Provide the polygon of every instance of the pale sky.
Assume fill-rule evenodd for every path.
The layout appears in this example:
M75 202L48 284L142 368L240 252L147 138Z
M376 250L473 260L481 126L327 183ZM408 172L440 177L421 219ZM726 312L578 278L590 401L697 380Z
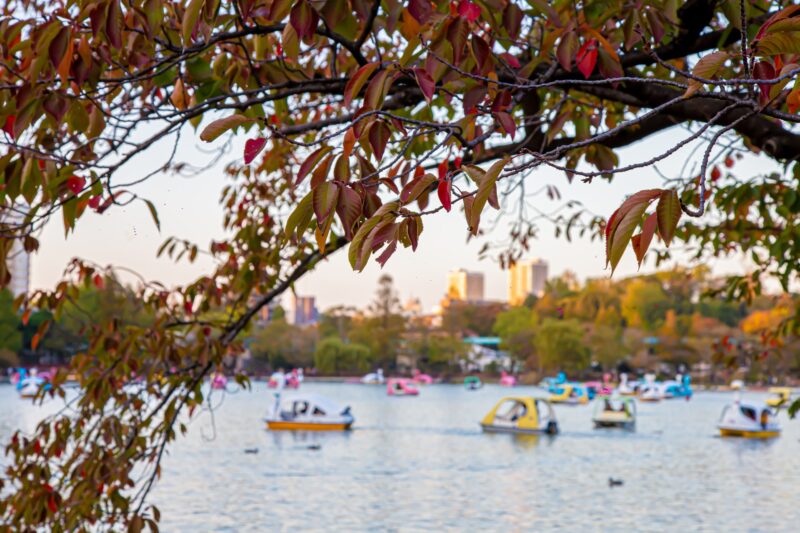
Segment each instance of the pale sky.
M160 175L135 188L136 193L151 199L159 209L162 231L158 233L143 202L123 208L113 208L101 215L89 212L78 223L76 232L65 241L60 216L54 218L42 234L40 251L32 257L32 288L52 288L60 278L68 261L76 256L104 265L122 265L135 270L146 278L170 285L188 282L209 270L209 260L201 255L195 264L156 258L156 250L167 236L177 236L207 247L211 239L221 239L222 210L218 203L219 193L228 180L221 171L225 163L241 156L245 135L240 135L221 162L198 176L190 178ZM477 255L483 241L466 242L467 231L463 213L456 207L449 213L444 212L425 218L425 229L416 252L400 247L383 270L392 275L402 300L418 296L427 310L436 305L445 293L447 271L457 268L484 272L487 299L507 299L507 274L492 260L479 261ZM362 274L350 270L345 251L341 251L296 284L298 294L315 296L321 311L338 304L365 306L372 298L381 269L372 261ZM631 192L663 185L652 167L617 175L612 184L600 178L587 185L576 179L570 186L562 173L545 168L528 177L529 191L547 184L557 185L564 199L578 200L593 212L607 217ZM582 279L609 275L604 263L604 247L601 241L577 240L569 243L563 238L555 239L552 225L542 221L539 237L533 244L530 256L543 258L549 262L551 277L571 269ZM621 152L621 164L648 159L686 133L675 129L650 138ZM167 158L173 145L162 143L127 167L128 175L116 178L118 183L133 180L151 171ZM194 132L185 130L179 148L179 159L197 164L209 159ZM691 151L686 147L658 166L665 175L676 176ZM764 171L767 158L753 157L736 164L737 173ZM630 248L622 259L615 276L623 277L637 272L635 259ZM714 266L717 272L743 272L747 266L729 260ZM541 211L551 211L560 205L541 194L534 202ZM502 240L508 231L502 222L492 235ZM642 271L652 271L651 261Z

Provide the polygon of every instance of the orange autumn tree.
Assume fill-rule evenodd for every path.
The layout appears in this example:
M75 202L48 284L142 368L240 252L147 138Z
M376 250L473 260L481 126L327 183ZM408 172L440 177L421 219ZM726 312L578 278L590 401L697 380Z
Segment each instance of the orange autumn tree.
M672 156L694 162L657 189L634 191L607 220L579 210L554 220L557 230L603 237L612 270L630 246L639 263L652 247L658 260L670 257L666 246L677 240L691 248L698 258L747 252L757 265L751 276L731 279L730 296L747 298L760 291L762 279L776 276L786 287L797 275L798 154L797 111L800 104L800 6L769 0L463 0L459 1L399 0L88 0L76 1L6 0L0 20L1 259L17 241L29 251L38 249L37 231L47 222L62 223L68 236L87 209L101 213L140 201L159 224L154 199L139 196L136 184L194 168L172 149L161 163L147 157L158 146L176 146L180 136L195 136L223 156L231 138L244 140L244 154L226 159L230 181L222 193L227 238L203 248L215 258L216 269L190 284L169 291L156 282L140 284L139 295L153 322L142 326L115 319L87 325L88 349L71 360L82 391L68 410L43 420L33 434L16 433L8 445L9 465L0 484L0 521L17 529L46 527L55 531L155 527L159 514L146 502L166 448L204 400L202 380L242 348L240 335L252 317L327 255L346 248L353 268L361 271L370 260L385 264L400 246L415 249L433 212L460 210L471 236L485 233L487 209L515 212L515 199L536 188L537 171L547 166L589 183L653 165ZM33 307L61 313L85 283L103 285L103 271L76 260L56 287L19 298L24 320ZM505 247L494 249L503 265L518 259L536 233L536 217L518 213ZM679 135L655 157L621 165L616 151L671 128ZM739 177L732 168L739 157L756 152L785 165L785 172ZM200 251L198 243L167 239L159 253L192 261ZM64 397L62 372L46 394ZM9 282L5 261L0 261L0 281ZM44 322L34 343L48 332Z

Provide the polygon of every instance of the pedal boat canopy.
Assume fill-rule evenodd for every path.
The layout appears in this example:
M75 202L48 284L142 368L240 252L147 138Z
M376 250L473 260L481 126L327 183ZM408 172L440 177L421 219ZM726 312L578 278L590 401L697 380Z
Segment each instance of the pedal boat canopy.
M544 399L529 397L507 397L500 400L484 418L481 422L482 429L487 432L499 432L529 434L557 434L558 428L555 413L549 401Z

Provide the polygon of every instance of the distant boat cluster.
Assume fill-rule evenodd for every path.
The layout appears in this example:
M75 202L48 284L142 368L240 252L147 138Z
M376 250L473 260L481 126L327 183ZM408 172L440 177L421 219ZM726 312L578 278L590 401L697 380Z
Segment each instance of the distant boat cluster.
M501 399L479 423L486 432L558 434L559 426L553 404L584 405L593 401L592 422L596 428L636 429L637 401L653 403L671 399L692 399L691 377L679 374L674 380L657 381L654 375L645 375L643 380L629 380L627 374L621 374L619 384L612 384L607 374L602 381L577 382L568 380L563 372L557 376L544 379L538 386L547 390L547 397L509 396ZM297 393L284 397L281 392L286 389L299 389L304 380L303 369L296 369L287 374L281 371L273 373L268 380L268 387L276 390L275 400L266 422L270 430L350 430L355 421L350 409L320 395ZM763 439L779 437L782 430L777 420L777 411L791 403L793 390L785 387L770 388L771 397L762 403L743 398L744 383L734 382L731 387L738 390L736 400L725 406L717 423L720 436ZM388 397L414 397L420 395L421 387L436 382L430 375L415 371L412 378L393 377L386 379L381 369L354 381L366 385L385 385ZM22 398L30 398L50 388L50 373L19 368L11 376L11 381ZM213 390L226 390L228 379L224 374L217 372L211 376L210 385ZM479 376L470 375L463 380L466 391L477 391L484 386ZM512 388L517 385L515 376L503 372L499 380L501 386Z
M549 396L508 396L499 400L479 423L484 432L556 435L560 430L553 404L582 405L593 402L592 419L595 428L612 428L635 431L637 416L637 402L657 402L670 399L691 399L693 394L689 375L679 375L673 380L657 381L654 375L647 375L641 380L629 380L626 374L620 375L620 382L614 386L605 375L603 382L570 382L562 372L559 376L544 379L539 386L547 390ZM298 388L303 377L295 375L288 378L274 375L270 378L269 387L277 389L272 410L266 421L269 430L339 431L351 429L355 421L350 409L320 395L295 393L284 397L279 391L285 387ZM782 431L777 421L777 410L789 404L792 398L792 390L788 388L774 388L769 391L774 395L763 404L741 398L743 386L739 386L736 400L725 406L717 423L720 436L763 439L778 437ZM382 369L364 376L356 382L368 385L385 385L388 397L414 397L420 394L420 386L434 383L432 376L416 372L412 378L385 378ZM479 376L470 375L463 380L466 391L476 391L484 386ZM498 384L511 388L516 386L516 378L504 372Z

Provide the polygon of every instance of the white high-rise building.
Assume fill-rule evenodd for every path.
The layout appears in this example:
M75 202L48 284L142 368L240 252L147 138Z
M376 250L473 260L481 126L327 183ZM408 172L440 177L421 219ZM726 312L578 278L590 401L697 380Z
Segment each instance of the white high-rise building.
M21 294L28 292L30 279L30 254L24 249L22 240L15 238L7 257L7 267L11 277L8 287L15 297ZM16 233L12 227L21 223L24 216L24 207L15 206L13 211L7 210L0 210L0 230L4 233ZM6 230L5 224L11 225L12 229ZM1 234L0 238L8 238Z
M313 324L318 321L318 312L315 303L315 298L311 296L299 296L292 294L290 298L289 305L286 314L286 319L288 323L298 326L304 326Z
M548 277L548 265L546 261L539 259L531 259L533 260L520 261L511 266L509 270L509 303L512 305L521 305L529 295L534 295L540 297L544 294L546 282Z
M462 269L458 269L448 273L448 282L447 295L451 300L455 300L471 302L480 302L484 301L484 277L483 273L475 272L469 272Z

